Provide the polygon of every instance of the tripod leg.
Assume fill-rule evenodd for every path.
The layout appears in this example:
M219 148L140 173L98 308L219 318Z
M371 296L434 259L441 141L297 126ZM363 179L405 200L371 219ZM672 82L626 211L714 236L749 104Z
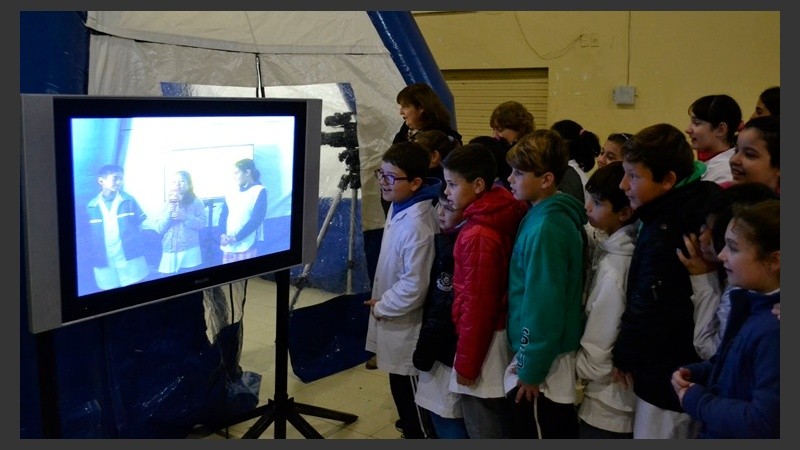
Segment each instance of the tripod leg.
M277 405L271 400L269 400L266 411L259 419L242 437L242 439L257 439L272 423L276 418ZM285 433L285 427L284 429L284 435ZM277 429L275 433L277 434Z
M294 406L296 411L301 414L340 421L348 424L355 422L359 416L352 414L333 410L311 405L294 402Z
M353 293L353 289L352 285L353 279L353 271L355 264L354 260L355 228L355 221L357 197L357 189L351 189L352 194L352 198L350 211L349 234L348 246L347 277L346 293L350 294Z
M317 239L317 248L319 248L321 242L326 234L332 220L333 214L341 201L343 194L343 189L340 189L334 198L324 220ZM296 283L297 287L289 305L289 309L293 310L300 293L305 286L305 283L312 266L312 263L306 263L303 268L303 270Z
M291 408L287 413L286 418L305 438L310 439L324 439L324 437L307 422L298 412Z

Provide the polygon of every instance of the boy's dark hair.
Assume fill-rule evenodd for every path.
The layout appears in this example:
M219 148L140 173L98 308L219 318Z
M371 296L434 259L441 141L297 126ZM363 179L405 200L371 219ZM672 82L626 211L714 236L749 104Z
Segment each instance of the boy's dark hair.
M661 182L670 170L676 174L676 184L691 175L694 170L694 155L692 149L687 141L684 133L673 125L662 123L644 128L626 141L622 148L623 160L629 163L641 163L651 171L655 182Z
M100 177L105 177L114 173L125 173L122 167L118 165L114 164L108 164L103 166L98 170L97 175Z
M440 160L443 160L457 145L456 141L441 130L432 129L419 132L412 137L411 140L420 144L430 152L438 152L440 156Z
M711 215L715 216L712 234L714 249L717 252L721 251L725 244L724 236L727 226L733 215L734 206L752 204L771 199L779 199L779 196L772 189L761 183L743 183L729 186L728 188L717 191L709 197L708 201L704 210L704 217Z
M742 130L752 128L758 130L761 139L765 141L768 152L770 156L770 165L776 168L780 168L780 116L772 115L758 117L748 120Z
M495 159L490 150L480 144L470 143L454 150L442 161L442 166L449 171L454 172L463 177L469 182L482 178L487 186L487 190L491 189L493 183L497 172L497 167Z
M448 205L448 200L446 192L446 184L442 183L438 195L438 200L437 205L439 204Z
M540 129L532 132L520 138L517 142L507 153L506 160L512 168L523 171L532 172L537 176L541 176L548 172L553 173L556 185L560 184L568 167L569 156L566 141L557 131L549 129Z
M727 130L726 139L730 145L734 145L736 141L736 135L742 120L742 114L741 109L737 102L731 97L724 94L718 95L709 95L701 97L694 101L688 109L688 113L695 116L699 119L710 123L712 129L716 128L720 123L727 123Z
M598 136L594 133L583 128L583 126L572 120L565 119L556 122L552 124L551 129L558 131L563 138L567 140L570 159L574 159L584 172L588 172L595 166L595 158L600 154L601 146Z
M589 178L585 186L586 191L594 198L598 200L608 200L612 205L612 211L619 212L623 207L630 206L630 202L624 191L619 187L625 173L621 161L613 161L602 167L596 169ZM628 223L632 222L635 219L631 219Z
M497 106L493 111L490 117L489 124L491 128L507 128L520 133L523 135L532 132L535 128L535 121L533 116L524 105L516 101L507 101Z
M382 161L389 163L404 171L410 181L416 178L425 179L430 165L430 152L417 142L409 141L405 141L391 145L382 156Z
M776 116L780 116L780 86L774 86L766 89L760 94L759 98L771 115Z
M496 179L502 180L502 183L508 187L508 178L511 173L511 168L506 160L506 155L510 147L504 140L494 138L491 136L483 135L472 138L469 142L471 144L480 144L487 148L494 156L497 167Z

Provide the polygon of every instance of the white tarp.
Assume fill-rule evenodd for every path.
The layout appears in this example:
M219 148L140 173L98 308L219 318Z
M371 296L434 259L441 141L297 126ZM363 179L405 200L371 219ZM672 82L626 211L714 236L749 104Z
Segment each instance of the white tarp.
M228 87L252 87L255 95L260 73L261 84L268 87L344 83L350 83L355 97L361 169L363 230L383 227L384 219L377 182L370 174L380 164L380 156L389 146L394 135L402 123L394 98L406 84L365 11L248 11L88 11L87 26L101 33L90 35L88 93L96 95L162 95L161 82ZM345 165L335 167L320 167L320 188L327 184L336 185Z

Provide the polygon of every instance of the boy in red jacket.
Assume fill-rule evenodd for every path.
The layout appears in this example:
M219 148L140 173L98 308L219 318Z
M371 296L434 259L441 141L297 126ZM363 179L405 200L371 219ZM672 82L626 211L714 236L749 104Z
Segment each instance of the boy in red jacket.
M490 151L481 144L469 144L450 152L442 163L446 185L445 192L452 206L463 210L464 224L455 243L453 254L455 262L453 282L454 296L452 314L458 337L450 385L450 390L461 394L462 413L470 438L508 438L509 406L505 398L503 374L512 357L505 336L508 288L508 270L514 238L520 221L527 211L527 204L515 199L507 189L493 185L496 174L496 161Z

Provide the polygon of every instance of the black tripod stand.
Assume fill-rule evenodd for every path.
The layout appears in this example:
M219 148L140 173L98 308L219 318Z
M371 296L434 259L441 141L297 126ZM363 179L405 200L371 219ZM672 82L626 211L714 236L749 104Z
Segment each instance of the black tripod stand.
M353 271L355 267L354 256L357 192L360 187L360 164L358 160L358 148L348 148L339 154L339 160L346 162L347 172L341 176L338 186L338 190L328 210L317 238L318 249L326 234L336 210L342 199L344 191L349 187L351 189L352 197L350 208L348 243L347 276L346 281L346 294L353 294ZM308 283L308 276L313 263L306 263L295 284L296 288L289 309L293 310L300 293Z
M302 414L341 421L345 423L351 423L359 418L355 415L296 402L287 394L288 350L289 296L290 276L288 268L275 272L275 280L277 289L276 322L275 394L275 398L268 400L267 404L257 408L248 415L244 420L261 415L258 421L243 435L242 439L252 439L257 438L274 422L274 439L286 439L286 423L287 419L305 438L323 439L322 435L313 428L301 415Z

